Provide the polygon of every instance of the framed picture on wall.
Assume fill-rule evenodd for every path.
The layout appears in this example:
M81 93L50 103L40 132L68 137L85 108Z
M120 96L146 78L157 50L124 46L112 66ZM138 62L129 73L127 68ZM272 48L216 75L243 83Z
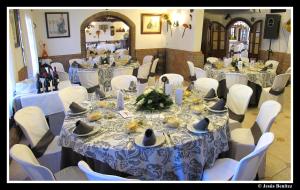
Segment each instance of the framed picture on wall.
M9 14L10 22L12 27L12 31L15 44L15 48L20 47L20 31L19 18L20 20L19 15L19 10L13 9L15 10L9 10Z
M141 34L161 34L161 24L162 26L161 18L161 14L141 14Z
M46 12L45 15L46 24L47 36L49 38L59 38L70 37L69 15L69 13L67 12Z

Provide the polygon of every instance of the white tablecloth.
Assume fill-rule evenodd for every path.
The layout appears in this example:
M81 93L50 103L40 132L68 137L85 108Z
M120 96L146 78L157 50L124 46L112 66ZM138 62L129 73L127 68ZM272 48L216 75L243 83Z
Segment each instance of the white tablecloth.
M36 106L42 109L42 110L45 115L49 115L65 111L62 103L61 100L58 95L58 91L54 91L52 92L37 94L28 94L20 96L22 107L32 106Z

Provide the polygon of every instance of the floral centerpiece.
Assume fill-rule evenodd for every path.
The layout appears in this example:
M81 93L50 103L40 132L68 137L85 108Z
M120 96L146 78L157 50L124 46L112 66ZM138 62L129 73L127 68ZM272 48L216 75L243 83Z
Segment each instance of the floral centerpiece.
M144 93L137 97L135 104L137 105L137 110L150 110L148 111L157 110L161 110L169 108L173 103L172 99L168 95L164 94L162 89L156 89L150 88L146 90L145 89Z

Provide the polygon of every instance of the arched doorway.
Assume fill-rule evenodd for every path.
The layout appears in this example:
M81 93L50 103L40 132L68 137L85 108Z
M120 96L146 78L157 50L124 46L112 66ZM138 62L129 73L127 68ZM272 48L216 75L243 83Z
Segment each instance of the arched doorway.
M84 20L80 27L81 45L81 55L85 58L87 54L86 45L85 28L89 26L91 22L96 21L94 20L99 20L100 18L109 16L117 18L125 23L126 23L127 26L129 26L129 39L128 37L129 43L129 50L130 54L132 57L136 57L135 52L135 35L136 37L135 31L136 31L134 22L132 21L126 16L120 13L111 11L102 11L104 12L100 12L93 15Z

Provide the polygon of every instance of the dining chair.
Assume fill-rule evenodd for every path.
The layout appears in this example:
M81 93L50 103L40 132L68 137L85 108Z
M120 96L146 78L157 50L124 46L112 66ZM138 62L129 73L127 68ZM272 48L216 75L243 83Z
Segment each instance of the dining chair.
M183 85L184 79L182 75L173 73L166 73L168 74L164 74L160 76L159 81L159 85L161 86L163 85L162 78L163 77L167 77L169 81L169 83L171 86L177 88L175 87L179 87Z
M291 67L287 67L289 68L285 71L285 73L290 74L291 74Z
M71 166L58 171L53 173L50 169L46 167L40 164L40 163L36 158L32 151L31 151L29 147L23 144L15 144L10 150L10 155L22 168L30 178L31 180L38 181L86 181L87 179L84 174L77 166Z
M209 57L205 60L208 60L206 61L212 64L218 61L220 59L216 57Z
M61 90L68 87L71 87L72 85L70 81L71 80L68 80L64 81L60 81L58 84L58 90Z
M143 64L151 63L149 64L151 65L153 58L153 56L151 55L146 55L143 59L142 65Z
M225 73L226 85L227 89L230 89L231 86L235 84L240 84L247 85L248 83L248 76L245 74L237 73L227 72L229 73Z
M63 72L65 72L64 68L62 63L58 62L53 62L52 61L51 66L54 72L54 66L56 69L56 71Z
M190 61L187 61L187 62L189 69L191 81L194 81L199 78L206 78L207 76L206 72L202 69L194 66L194 63Z
M72 102L75 102L79 104L83 102L84 101L88 100L88 93L86 89L82 86L71 86L58 91L58 94L64 106L65 112L69 111L70 110L69 107Z
M269 60L265 62L265 66L271 65L272 64L273 65L271 70L276 73L279 63L278 61L274 60Z
M197 79L194 83L194 85L195 89L200 91L201 93L205 94L209 93L208 92L212 87L217 93L218 85L219 87L219 83L216 79L210 78L201 78Z
M284 96L283 98L285 88L287 83L290 78L290 74L286 73L282 74L280 74L276 76L271 87L266 88L262 88L261 94L258 105L259 108L262 104L264 102L268 100L273 100L278 101L283 107L284 101Z
M84 60L79 58L75 58L77 59L71 59L70 58L69 63L71 67L72 63L76 61L79 65L80 64L84 63Z
M119 176L111 175L104 174L93 171L85 161L82 160L78 162L78 166L80 169L86 176L89 181L137 181L137 179L132 179L124 178Z
M263 103L260 109L256 119L251 128L237 128L231 131L231 138L229 142L229 150L228 154L230 158L232 158L236 160L240 160L242 158L254 149L255 145L262 134L269 132L271 127L273 123L280 111L282 106L278 102L270 100ZM260 168L259 173L260 178L263 178L265 167L265 160Z
M70 80L69 75L67 72L63 72L57 71L58 77L60 82L61 81L65 81Z
M81 85L86 88L88 93L91 93L95 92L96 88L100 88L99 85L99 78L98 71L96 70L78 70L78 75L80 82Z
M274 140L274 133L268 132L262 135L259 140L254 150L244 157L239 161L233 159L227 158L217 159L215 162L213 167L204 170L202 180L205 181L230 181L228 180L235 181L250 181L255 179L258 172L260 166L263 161L267 151L270 146Z
M155 84L155 78L156 70L159 59L160 58L156 58L153 62L151 66L150 73L148 79L148 83L150 86L154 86Z
M128 89L130 85L131 80L132 81L136 84L137 84L137 78L135 76L129 75L121 75L119 76L113 77L111 81L111 86L113 91L116 92L118 90L124 89Z
M59 137L55 136L51 142L50 140L46 143L50 143L40 146L42 143L46 142L45 137L47 137L50 131L48 124L42 111L39 107L31 106L22 108L15 113L14 118L16 122L20 127L29 144L33 149L38 150L38 147L42 147L43 151L39 154L38 158L41 163L49 168L54 172L58 171L60 166L61 148L58 144Z
M141 83L146 83L148 82L149 74L150 76L151 64L152 66L151 62L147 62L144 64L140 65L138 69L137 80Z
M241 84L235 84L230 87L227 97L226 105L227 105L229 113L229 120L228 124L230 129L231 130L242 127L242 124L244 120L245 114L247 110L250 99L253 93L253 90L249 87L245 85Z

